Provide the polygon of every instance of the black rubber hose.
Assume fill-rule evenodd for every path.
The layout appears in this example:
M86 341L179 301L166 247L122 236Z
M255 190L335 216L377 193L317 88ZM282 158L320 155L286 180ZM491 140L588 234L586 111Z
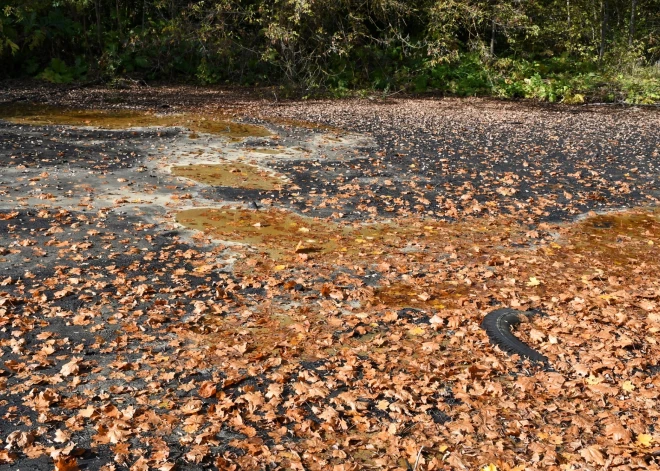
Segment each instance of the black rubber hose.
M548 359L539 352L533 349L521 341L512 334L511 328L519 324L521 315L532 316L533 312L523 311L518 311L508 308L493 311L486 315L482 322L481 326L486 332L492 344L496 345L501 349L509 354L517 354L536 362L548 363Z

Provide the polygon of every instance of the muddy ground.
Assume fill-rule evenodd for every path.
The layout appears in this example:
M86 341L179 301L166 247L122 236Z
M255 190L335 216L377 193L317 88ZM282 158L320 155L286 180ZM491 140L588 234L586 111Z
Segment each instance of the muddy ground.
M5 443L0 469L405 469L419 457L419 469L478 469L491 464L503 469L642 469L655 465L659 315L657 268L660 223L657 216L660 112L645 109L547 106L486 100L375 98L331 101L285 102L241 91L182 88L88 89L64 91L15 87L0 89L0 119L0 341L3 369L0 375L0 437ZM540 310L544 315L523 326L519 336L550 358L550 369L508 356L490 345L479 324L485 314L498 307Z

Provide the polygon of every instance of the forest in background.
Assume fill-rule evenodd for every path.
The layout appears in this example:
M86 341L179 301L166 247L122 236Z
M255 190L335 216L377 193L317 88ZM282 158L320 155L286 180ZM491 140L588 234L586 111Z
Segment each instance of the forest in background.
M637 103L660 103L660 0L273 0L0 0L0 77L35 77L58 84L100 78L110 82L125 78L153 81L181 81L211 84L277 87L278 93L304 96L406 91L420 93L430 91L462 96L481 95L571 103L598 101Z

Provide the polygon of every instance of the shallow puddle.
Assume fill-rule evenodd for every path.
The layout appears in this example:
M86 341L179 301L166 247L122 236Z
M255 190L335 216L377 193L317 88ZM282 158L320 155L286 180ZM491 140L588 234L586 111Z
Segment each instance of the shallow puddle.
M270 210L211 209L205 208L182 211L176 215L176 222L190 228L204 231L212 237L257 246L278 259L285 254L326 252L338 249L337 240L342 238L341 230L335 227L333 232L331 225L309 218L302 217L285 211Z
M386 224L369 226L343 226L326 221L297 215L283 210L261 210L200 208L179 212L176 216L176 221L189 228L203 231L213 238L257 246L275 258L293 255L335 254L341 257L347 255L370 256L383 254L383 247L390 246L399 240L399 236L392 226Z
M251 152L270 155L277 155L285 153L285 149L269 148L247 148L246 150L250 151Z
M227 163L223 164L208 164L181 166L173 166L171 170L172 174L176 176L188 178L208 185L250 189L273 190L280 189L283 184L283 180L258 167L240 163Z
M88 126L106 129L123 129L139 127L184 127L189 129L194 133L206 133L220 135L235 141L250 137L266 137L273 134L262 126L232 122L221 116L190 114L159 114L148 112L125 110L110 111L94 110L84 110L41 105L10 105L0 107L0 118L16 124Z
M609 232L619 235L625 234L632 235L638 235L647 231L652 231L656 232L660 227L660 221L658 212L650 212L646 213L617 213L598 215L587 218L583 223L585 232L589 232L593 234L604 235Z
M409 307L441 309L458 304L460 304L460 300L468 296L469 288L465 284L444 283L439 285L435 285L431 287L421 287L404 284L395 284L379 288L375 291L374 296L377 301L388 306Z
M621 266L636 265L642 262L657 262L660 255L658 248L660 233L660 214L657 210L646 212L629 212L592 216L578 223L575 229L575 236L571 238L571 251L579 255L593 257L606 265Z

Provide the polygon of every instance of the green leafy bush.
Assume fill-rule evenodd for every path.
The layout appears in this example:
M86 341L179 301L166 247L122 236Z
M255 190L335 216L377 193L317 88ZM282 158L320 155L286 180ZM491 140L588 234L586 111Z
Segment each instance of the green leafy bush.
M611 0L607 2L542 0L536 2L451 0L396 0L323 2L307 0L215 0L195 1L181 0L129 2L125 0L0 0L0 76L33 76L59 83L77 80L89 73L109 79L125 76L150 80L188 80L203 84L223 83L277 87L300 96L405 91L416 93L437 92L462 96L484 95L569 103L599 100L645 103L658 102L658 71L649 65L660 60L660 0Z
M79 80L85 76L87 72L87 67L81 58L77 58L73 66L69 66L63 61L57 58L53 58L50 62L50 65L38 75L38 78L53 83L69 83L75 80Z

